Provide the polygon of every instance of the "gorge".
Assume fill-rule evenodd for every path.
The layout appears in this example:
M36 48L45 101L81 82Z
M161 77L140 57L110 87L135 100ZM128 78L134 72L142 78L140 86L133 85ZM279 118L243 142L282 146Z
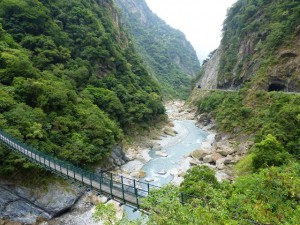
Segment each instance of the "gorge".
M140 202L149 214L146 224L298 224L300 220L300 163L300 63L299 0L239 0L229 9L223 25L222 41L219 47L210 54L201 67L191 46L182 33L171 28L151 12L144 1L132 0L62 0L58 1L36 0L1 0L0 5L0 129L22 142L52 157L98 173L113 170L119 174L141 180L147 184L167 185L153 191ZM108 196L98 196L82 185L76 185L59 178L1 145L0 150L0 224L99 224L99 220L117 224L138 224L139 220L130 222L122 216L122 207ZM183 103L172 98L187 99Z

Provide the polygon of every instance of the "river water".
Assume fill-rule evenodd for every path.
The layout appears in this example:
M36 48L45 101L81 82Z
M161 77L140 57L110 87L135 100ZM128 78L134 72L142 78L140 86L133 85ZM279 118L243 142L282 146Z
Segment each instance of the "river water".
M155 151L150 151L149 155L152 159L141 168L146 172L148 178L153 178L154 182L149 182L157 186L161 186L171 182L174 177L172 174L181 169L185 169L187 165L184 162L184 158L190 153L194 150L200 147L201 143L207 138L208 133L196 127L195 122L190 120L184 121L174 120L174 129L179 134L173 137L171 136L166 137L161 141L162 151L168 155L167 157L163 157L156 155ZM163 171L168 172L164 175L158 174Z
M166 153L167 157L163 157L156 154L155 150L150 150L149 154L152 159L145 164L141 169L146 172L146 176L143 180L154 180L149 183L158 186L162 186L167 184L178 179L177 174L181 171L185 171L190 167L189 161L185 159L187 155L193 151L201 146L201 145L206 139L209 133L202 130L196 126L195 121L191 120L173 120L174 125L173 129L178 133L175 137L169 136L162 137L162 140L157 142L161 145L163 153ZM125 207L125 211L129 219L134 219L140 217L140 213L138 212L133 213L129 207Z

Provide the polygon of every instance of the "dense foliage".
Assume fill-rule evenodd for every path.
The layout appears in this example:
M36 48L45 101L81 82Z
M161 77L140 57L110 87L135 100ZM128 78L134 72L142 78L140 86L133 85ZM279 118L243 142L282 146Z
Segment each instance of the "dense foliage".
M289 68L293 65L288 65L285 58L278 60L278 50L287 50L285 49L295 48L294 40L297 43L299 31L300 17L299 15L300 7L299 1L289 0L238 0L228 12L227 18L224 22L223 30L222 49L224 50L221 57L218 80L221 87L228 87L232 85L239 86L256 73L259 74L262 69L270 68L277 64L283 64L283 67ZM281 79L288 79L283 76L297 80L297 73L295 70L288 72L283 70L281 73ZM266 77L265 72L262 77Z
M136 0L132 1L124 0L116 0L116 2L121 9L124 16L124 19L145 61L153 74L162 85L163 92L169 97L186 98L191 90L191 79L197 74L200 69L200 65L195 52L192 46L186 39L183 33L170 27L150 10L144 0Z
M198 107L199 113L214 111L216 116L217 124L219 130L229 132L237 135L241 133L251 134L255 134L255 143L260 143L262 144L257 144L256 149L265 149L267 152L266 142L271 139L274 142L272 148L273 149L275 145L279 152L282 152L282 147L296 158L300 156L300 95L294 94L287 94L282 92L249 91L237 93L228 92L226 93L216 91L207 96L199 101ZM276 137L275 141L272 137Z
M254 174L239 177L234 183L223 182L213 186L212 182L206 182L208 177L210 181L217 182L213 180L214 176L206 175L215 173L207 167L203 166L193 168L188 174L180 188L168 186L158 191L151 193L145 204L151 211L149 218L148 224L179 224L237 224L241 225L256 224L297 224L300 219L299 195L300 189L300 164L293 163L288 166L278 167L273 167L262 170ZM183 205L180 202L180 193L192 189L197 198L192 198Z
M91 164L97 162L103 162L108 156L113 146L120 141L124 132L126 134L135 128L149 126L162 115L164 111L157 83L151 79L126 34L116 20L117 13L111 0L79 0L69 1L65 0L47 1L30 0L26 1L18 0L1 0L0 6L0 127L20 140L38 149L58 157L82 164ZM0 173L12 172L15 168L24 166L24 162L1 147L0 152Z
M262 84L268 85L273 79L283 81L288 79L292 82L299 80L298 66L290 66L298 62L291 49L296 48L299 42L299 28L300 18L299 14L300 6L299 1L267 0L239 0L229 11L224 24L224 35L221 48L222 56L219 68L218 87L231 87L244 85L244 88L236 92L212 91L208 93L203 92L197 105L199 113L208 113L215 116L218 131L224 133L230 133L232 137L247 137L255 142L248 155L235 165L239 177L232 183L226 182L218 183L211 169L201 166L195 167L188 171L183 182L179 188L169 186L150 195L145 204L151 211L149 224L264 224L298 224L300 220L300 165L299 161L300 151L300 95L296 94L280 92L270 92L259 90L265 88ZM185 204L181 205L182 193L189 194L196 197L186 199ZM279 71L276 77L271 77L270 72L278 63L284 66L273 69ZM278 53L284 52L286 46L290 56L283 56ZM284 67L286 63L290 67Z

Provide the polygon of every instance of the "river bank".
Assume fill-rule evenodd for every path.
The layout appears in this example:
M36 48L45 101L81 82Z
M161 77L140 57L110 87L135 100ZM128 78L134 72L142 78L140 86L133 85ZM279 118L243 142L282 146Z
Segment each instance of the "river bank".
M178 185L182 182L187 170L196 165L207 165L216 171L216 176L219 181L226 179L233 180L234 176L232 166L245 154L247 146L242 146L238 145L232 140L230 135L224 134L217 134L215 127L215 123L212 115L196 115L196 110L186 106L184 101L171 101L165 104L169 119L169 123L162 129L158 138L146 140L147 145L138 145L127 149L126 156L132 160L120 167L115 172L137 179L141 179L152 184L159 185L157 177L164 176L165 180L174 184ZM198 140L198 146L196 142L195 149L189 150L182 158L178 157L170 160L174 160L174 167L162 166L157 162L149 163L152 158L155 162L162 158L167 158L170 154L174 154L173 149L167 150L182 142L191 132L196 132L192 125L184 124L185 122L193 124L203 130L205 138ZM192 138L189 142L195 141L198 137L197 136ZM177 152L182 150L189 147L182 146ZM161 160L160 164L164 164L166 161ZM172 179L167 178L172 176ZM149 168L151 166L154 168Z
M229 134L217 134L215 130L215 124L213 119L213 115L196 115L196 111L187 107L183 101L172 101L165 104L169 119L167 124L154 134L142 138L143 142L128 147L124 150L125 154L120 154L120 147L114 151L115 155L115 161L118 162L118 155L124 159L130 160L126 163L117 167L114 172L160 186L168 183L172 183L178 185L182 182L187 170L193 166L198 165L207 165L216 170L216 176L220 182L225 179L235 179L231 169L233 164L238 161L247 149L247 145L242 142L238 144ZM92 193L81 194L85 191L79 189L78 193L70 200L52 196L51 199L61 202L61 203L68 202L67 207L60 209L61 213L50 215L45 219L51 219L47 221L39 217L40 214L28 216L27 219L24 210L24 219L18 221L28 224L52 225L57 224L81 224L100 224L93 221L92 215L96 205L100 202L106 202L107 199L99 197ZM42 197L36 198L36 195L32 195L33 204L40 202L46 203L50 201ZM118 203L115 204L121 214L123 207L118 207ZM28 207L29 202L24 202L24 208ZM9 224L9 221L3 221L0 224ZM71 189L75 188L79 188L69 184ZM14 207L5 207L12 211ZM40 198L44 200L41 201L35 201ZM10 204L17 204L16 200ZM53 204L50 202L48 207Z

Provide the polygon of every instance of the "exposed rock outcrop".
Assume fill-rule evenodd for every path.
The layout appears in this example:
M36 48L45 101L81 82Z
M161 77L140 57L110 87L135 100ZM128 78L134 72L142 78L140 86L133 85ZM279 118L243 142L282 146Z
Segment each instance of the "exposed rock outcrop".
M117 166L121 166L123 165L130 160L125 154L123 150L123 146L120 144L116 146L112 149L112 151L111 156L108 161L110 162L110 166L114 166L113 167Z
M9 220L13 220L21 223L28 224L32 224L39 220L50 219L63 213L69 210L84 192L75 186L71 186L57 182L47 185L47 187L35 188L29 188L24 186L20 186L6 181L0 180L0 217Z
M220 58L222 53L221 48L218 48L213 54L209 60L205 63L204 64L202 68L203 73L198 83L197 82L197 87L201 88L202 89L213 89L217 88L217 84L219 68Z

